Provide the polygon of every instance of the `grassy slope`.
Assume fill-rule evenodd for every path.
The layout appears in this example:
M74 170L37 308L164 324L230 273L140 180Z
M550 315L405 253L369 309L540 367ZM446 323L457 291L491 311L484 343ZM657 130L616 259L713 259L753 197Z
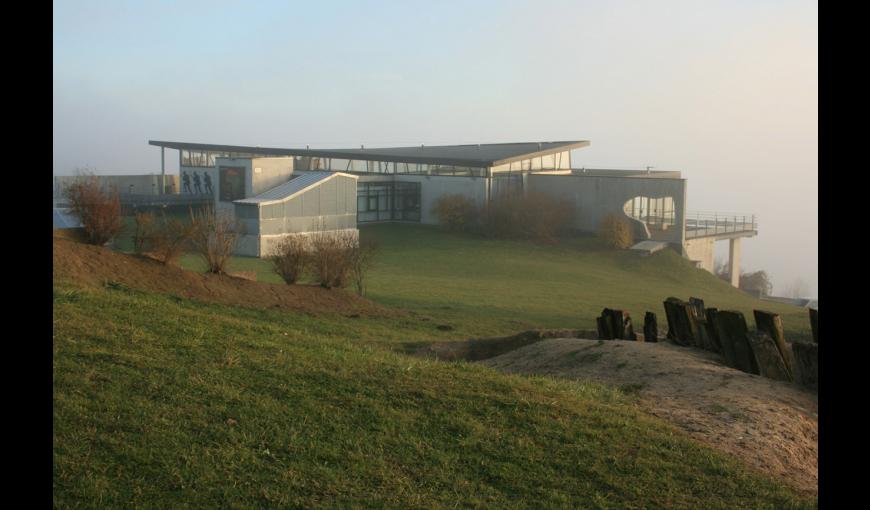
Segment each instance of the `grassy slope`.
M667 326L662 301L671 295L687 300L691 296L704 298L706 306L743 311L750 326L754 325L753 308L768 310L782 314L787 338L793 340L809 338L810 333L807 309L758 300L734 288L707 272L694 267L671 250L665 250L645 259L632 252L607 250L594 238L580 238L554 246L537 246L529 243L489 240L445 233L433 227L393 224L365 226L360 235L377 239L383 247L378 266L372 272L368 297L378 302L415 311L433 318L435 324L449 324L457 328L449 335L455 338L508 334L531 328L572 328L595 329L595 318L604 307L626 309L635 318L637 331L641 329L644 311L657 312L660 329ZM236 270L257 270L259 280L280 282L265 260L237 257L231 266ZM196 255L186 255L183 261L187 268L200 269L202 265Z
M340 317L312 317L282 312L225 307L121 289L81 289L66 283L54 282L54 495L56 506L104 508L398 507L779 508L814 505L796 500L783 488L692 442L677 430L638 412L627 395L598 386L546 379L511 376L471 364L427 362L366 345L373 341L394 341L420 333L407 319L352 319Z

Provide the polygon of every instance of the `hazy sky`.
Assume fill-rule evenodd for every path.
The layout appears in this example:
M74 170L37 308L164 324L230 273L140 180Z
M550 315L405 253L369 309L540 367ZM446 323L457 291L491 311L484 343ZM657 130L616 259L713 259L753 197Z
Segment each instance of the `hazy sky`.
M159 172L159 148L147 146L148 139L270 146L344 147L589 139L592 146L573 152L575 167L679 169L688 180L689 210L756 213L759 218L759 237L743 241L743 268L768 270L778 293L801 276L817 294L818 210L818 38L816 1L537 1L391 2L85 2L71 1L54 3L53 125L53 171L65 175L84 165L106 174ZM177 171L177 151L167 151L168 170ZM716 252L727 256L727 242L720 242Z

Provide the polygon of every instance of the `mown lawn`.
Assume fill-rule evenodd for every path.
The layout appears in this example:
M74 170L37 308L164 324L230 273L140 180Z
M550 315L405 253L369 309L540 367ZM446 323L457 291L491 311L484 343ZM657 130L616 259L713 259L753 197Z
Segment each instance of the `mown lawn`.
M777 483L691 441L685 434L638 411L630 396L597 385L506 375L474 364L437 362L411 358L371 345L418 335L408 318L357 319L227 307L117 287L87 289L56 281L54 291L54 501L57 508L459 508L810 508L816 502L799 499ZM447 273L445 267L469 241L447 239L439 249L416 246L413 240L385 252L384 266L373 281L373 296L386 301L416 295L415 308L450 317L469 331L480 329L469 315L485 309L508 318L511 299L481 284L481 299L462 304L451 301L471 292L468 267L441 287L413 289L410 260L391 284L387 262L402 254L428 253L430 261L417 260L431 278ZM542 324L572 314L547 311L536 297L530 307L514 306L513 311ZM567 246L564 253L544 250L537 254L560 262L575 256ZM483 280L496 278L478 261ZM391 229L373 229L389 243ZM535 266L521 254L521 267ZM528 291L534 296L548 284ZM578 307L553 304L564 310Z
M572 328L595 329L595 319L604 307L625 309L631 313L637 330L641 330L645 311L656 311L660 329L667 326L662 303L670 295L686 300L691 296L704 299L706 306L743 311L750 327L754 327L753 308L781 313L788 340L809 339L810 330L807 310L789 305L762 301L734 288L707 272L694 267L670 249L645 258L631 252L605 249L595 237L581 237L550 246L522 242L502 241L447 233L435 227L409 224L382 224L361 227L361 236L376 239L381 247L377 265L371 273L368 297L380 303L409 310L432 318L433 324L450 325L456 338L509 334L532 328ZM259 281L282 282L265 259L237 257L231 262L231 271L256 271ZM202 271L204 266L197 254L186 254L181 261L185 268Z

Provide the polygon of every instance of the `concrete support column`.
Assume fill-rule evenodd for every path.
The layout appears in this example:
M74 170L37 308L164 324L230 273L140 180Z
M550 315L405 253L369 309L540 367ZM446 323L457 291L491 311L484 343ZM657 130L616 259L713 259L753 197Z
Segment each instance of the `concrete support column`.
M740 269L741 238L734 238L729 240L729 268L732 286L739 287Z
M160 195L164 194L166 189L165 172L165 147L161 147L161 188L159 192Z

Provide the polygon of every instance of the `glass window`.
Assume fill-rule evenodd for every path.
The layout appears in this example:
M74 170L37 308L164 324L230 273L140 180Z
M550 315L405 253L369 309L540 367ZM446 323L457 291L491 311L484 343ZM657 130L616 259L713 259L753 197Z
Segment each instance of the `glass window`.
M542 161L540 157L535 157L537 158L532 158L531 163L531 170L539 170L541 169Z
M240 167L220 167L219 186L220 190L219 197L220 201L231 201L244 198L245 191L244 174L244 168Z
M542 156L542 169L552 169L556 168L555 159L554 154Z

